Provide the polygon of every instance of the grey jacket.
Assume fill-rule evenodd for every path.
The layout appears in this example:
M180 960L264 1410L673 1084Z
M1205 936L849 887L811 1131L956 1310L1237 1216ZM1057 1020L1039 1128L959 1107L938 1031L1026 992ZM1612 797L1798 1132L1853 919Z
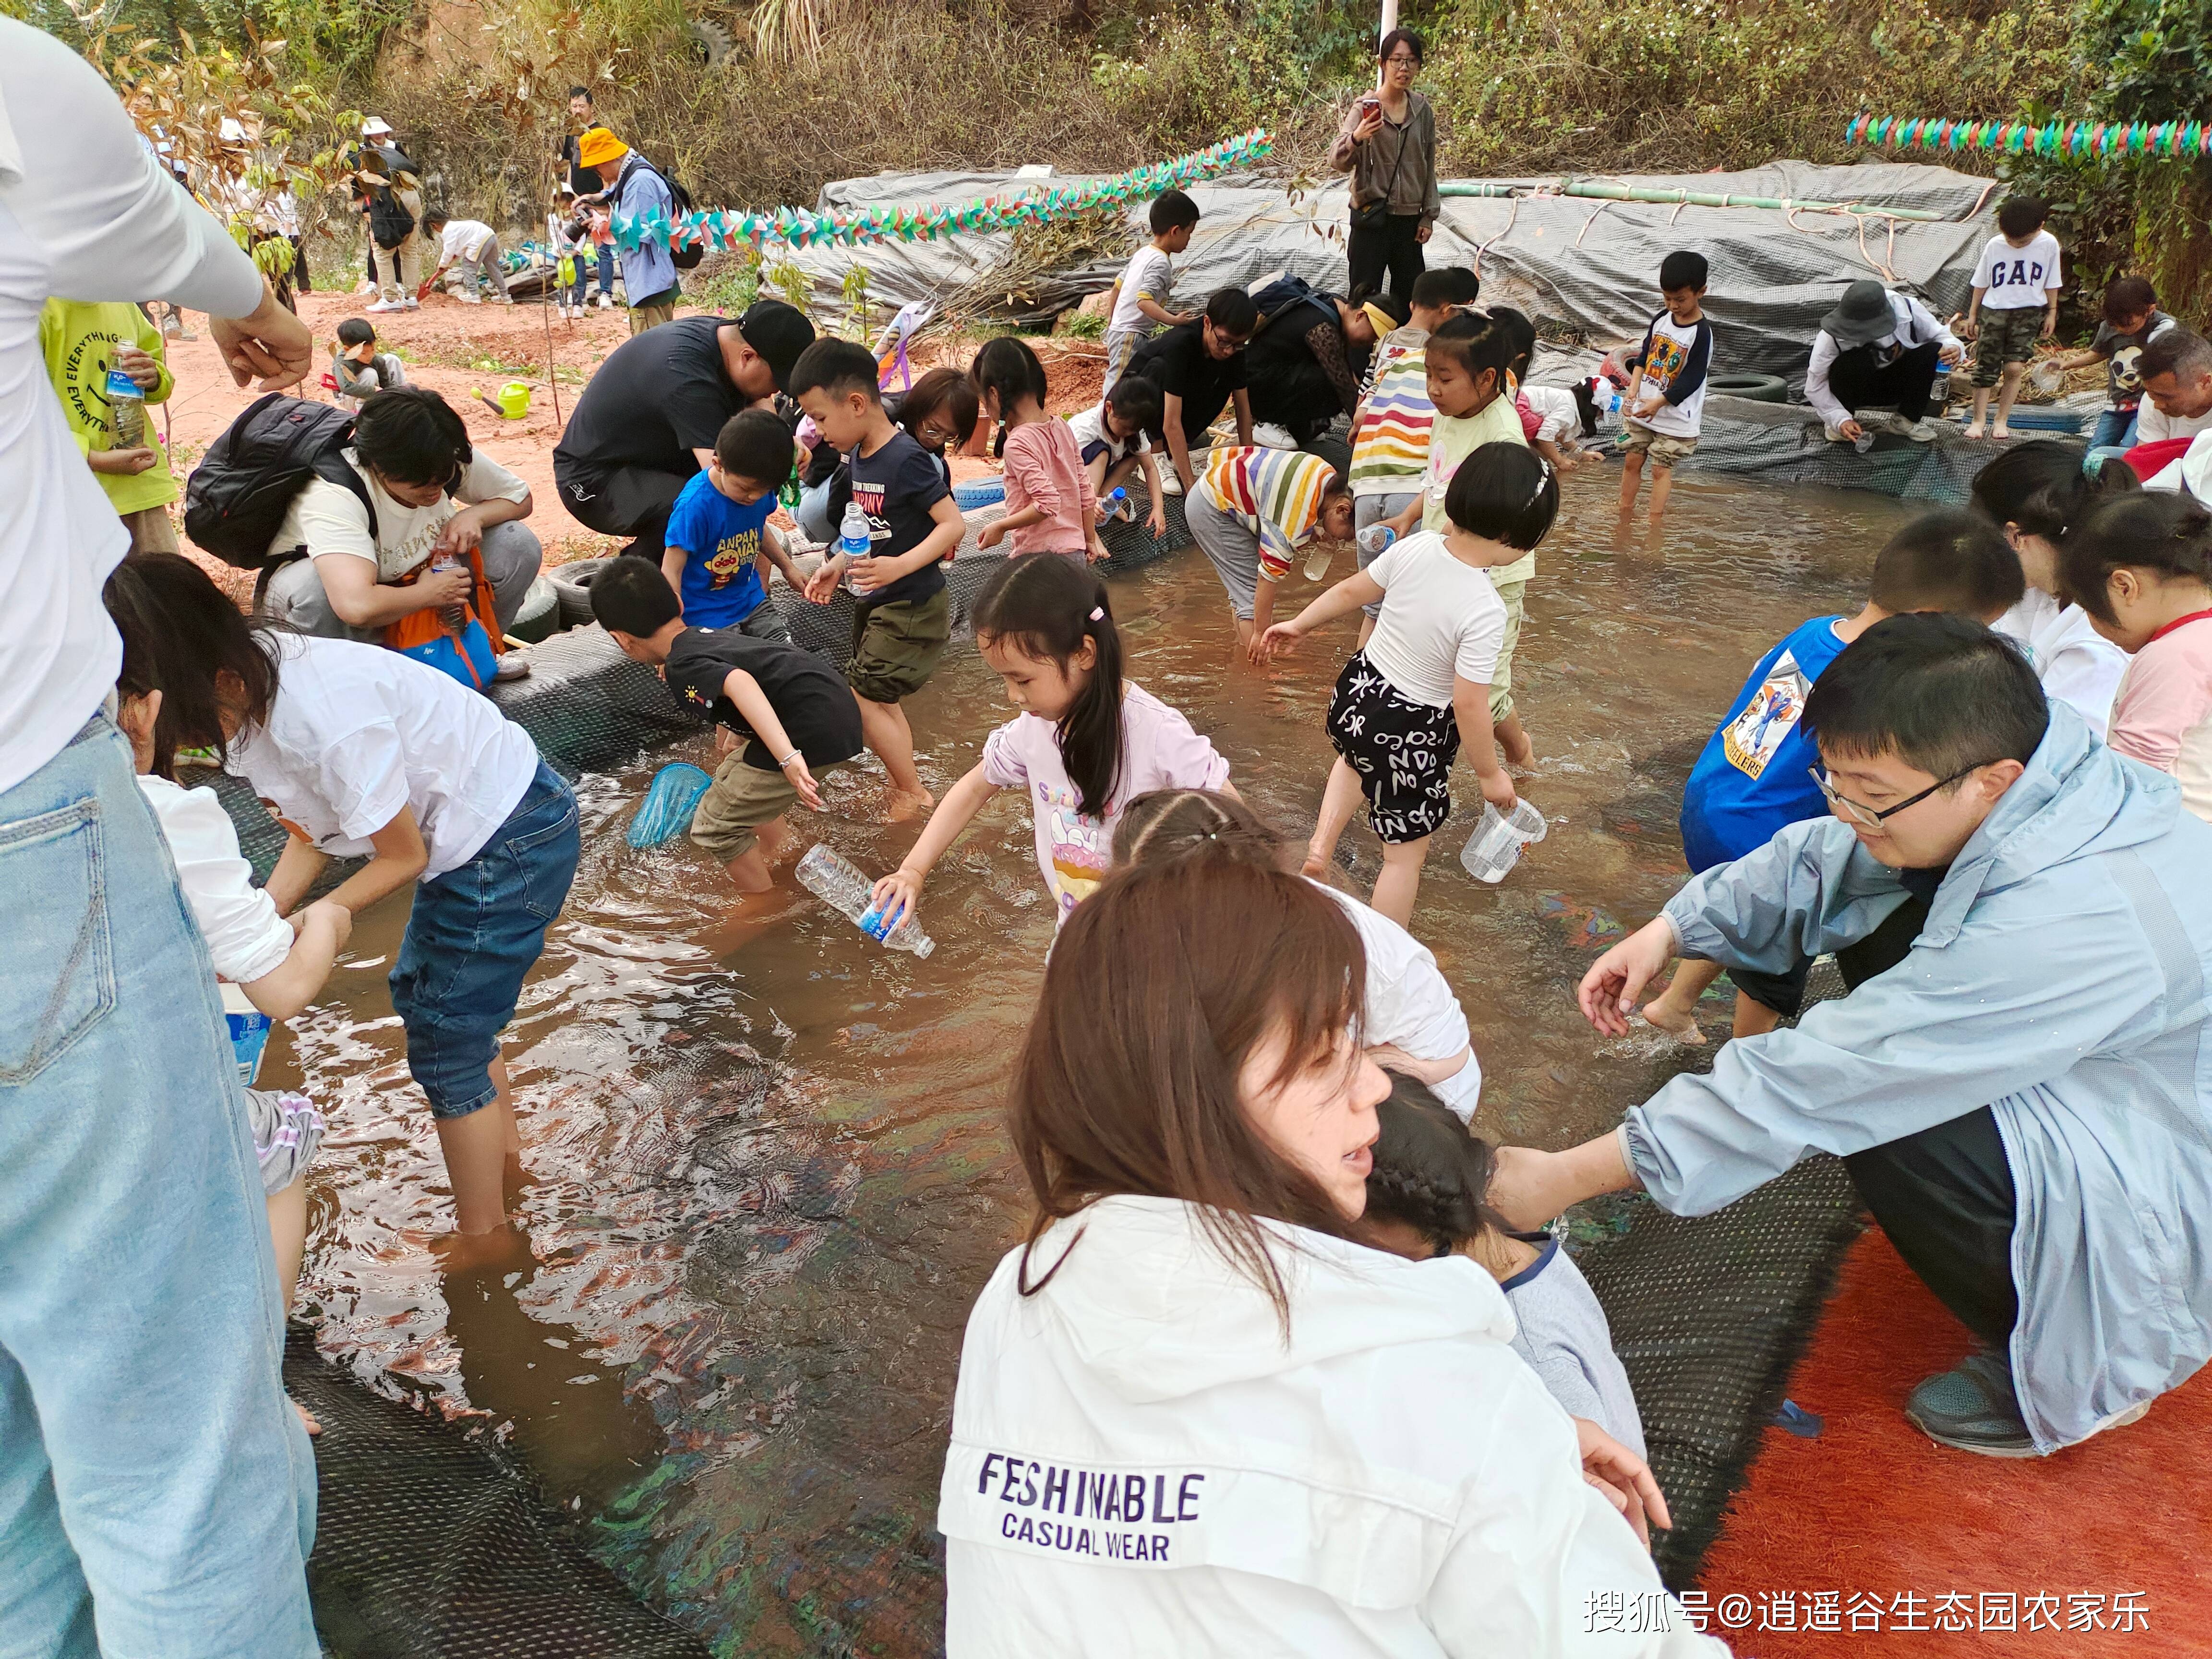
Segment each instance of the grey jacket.
M1440 211L1436 166L1436 131L1432 107L1420 94L1409 92L1407 118L1402 127L1386 121L1364 144L1355 144L1352 136L1359 118L1357 104L1349 112L1330 152L1332 170L1351 173L1351 205L1356 210L1382 200L1387 192L1392 215L1419 216L1424 223L1433 223Z
M2069 707L2053 703L2045 741L1945 876L1909 957L1843 1000L1814 1006L1796 1027L1724 1046L1710 1075L1678 1077L1626 1119L1633 1168L1657 1202L1682 1215L1717 1210L1817 1150L1849 1154L1991 1105L2017 1191L2012 1273L2021 1305L2010 1354L2026 1424L2043 1452L2079 1441L2191 1376L2212 1352L2212 1054L2205 1045L2207 961L2212 951L2212 828L2184 811L2174 780L2101 747ZM1866 856L1844 823L1826 817L1787 826L1765 848L1690 881L1666 909L1686 953L1768 972L1865 937L1902 898L1896 876Z

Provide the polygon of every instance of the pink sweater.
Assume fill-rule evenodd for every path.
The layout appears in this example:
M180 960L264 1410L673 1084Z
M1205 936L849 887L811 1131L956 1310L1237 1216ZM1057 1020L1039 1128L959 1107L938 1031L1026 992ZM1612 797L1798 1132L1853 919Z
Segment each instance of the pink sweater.
M2199 817L2212 820L2212 612L2199 612L2161 629L2131 658L2112 705L2107 742L2113 750L2174 775L2181 786L2185 807Z
M1083 556L1096 509L1095 497L1074 437L1066 422L1054 416L1011 428L1006 437L1003 456L1006 510L1009 517L1033 506L1047 514L1042 522L1013 530L1009 535L1013 554L1050 551Z

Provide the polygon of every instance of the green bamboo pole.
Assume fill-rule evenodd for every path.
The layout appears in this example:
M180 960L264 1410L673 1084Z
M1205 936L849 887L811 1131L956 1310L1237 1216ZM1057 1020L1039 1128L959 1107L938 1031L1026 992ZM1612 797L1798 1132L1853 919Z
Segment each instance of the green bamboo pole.
M1866 204L1752 196L1622 185L1601 180L1562 179L1549 186L1535 187L1471 181L1444 181L1437 185L1440 197L1483 198L1527 198L1540 192L1581 198L1641 203L1829 213L1929 222L1946 222L1947 215L1927 210L1886 207Z

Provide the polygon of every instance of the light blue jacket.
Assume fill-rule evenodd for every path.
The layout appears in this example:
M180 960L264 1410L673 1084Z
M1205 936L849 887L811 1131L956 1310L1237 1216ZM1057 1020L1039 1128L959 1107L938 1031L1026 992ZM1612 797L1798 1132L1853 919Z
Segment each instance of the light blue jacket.
M1853 1153L1991 1105L2017 1192L2012 1270L2021 1307L2010 1353L2024 1419L2042 1452L2074 1443L2188 1378L2212 1352L2212 1056L2206 1054L2204 985L2212 945L2212 828L2183 811L2174 780L2102 748L2069 707L2054 702L2045 739L1946 875L1910 956L1844 1000L1814 1005L1795 1028L1725 1045L1709 1076L1680 1076L1626 1117L1629 1158L1652 1197L1674 1213L1703 1214L1720 1208L1816 1151ZM1899 904L1904 890L1838 820L1790 824L1762 849L1689 882L1666 908L1686 953L1767 972L1864 938Z
M646 236L635 249L624 248L620 254L622 276L627 304L635 307L678 286L679 280L663 229L655 236ZM611 200L627 218L642 218L658 209L663 225L676 215L672 194L663 180L635 150L625 155Z

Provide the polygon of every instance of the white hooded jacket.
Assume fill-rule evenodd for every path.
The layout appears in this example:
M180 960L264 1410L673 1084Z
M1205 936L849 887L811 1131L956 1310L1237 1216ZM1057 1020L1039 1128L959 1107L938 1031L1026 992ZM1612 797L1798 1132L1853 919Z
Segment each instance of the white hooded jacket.
M1304 1656L1725 1658L1722 1643L1694 1633L1628 1526L1582 1478L1573 1425L1509 1345L1515 1322L1496 1281L1466 1259L1412 1262L1288 1225L1270 1227L1292 1305L1287 1346L1271 1302L1204 1237L1193 1205L1128 1196L1106 1199L1048 1231L1031 1258L1031 1281L1060 1263L1043 1290L1019 1296L1020 1249L1006 1255L977 1301L967 1329L938 1523L947 1538L949 1659L1217 1653ZM1607 1593L1623 1593L1633 1619L1598 1614Z

